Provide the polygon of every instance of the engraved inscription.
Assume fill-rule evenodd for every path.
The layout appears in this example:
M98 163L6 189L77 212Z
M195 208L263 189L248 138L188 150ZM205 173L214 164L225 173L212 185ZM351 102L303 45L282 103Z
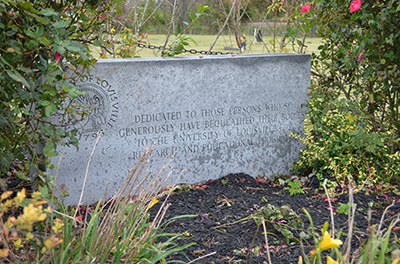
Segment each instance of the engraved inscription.
M202 156L218 151L225 153L229 150L248 148L259 148L272 147L278 144L285 144L294 140L287 135L281 135L280 128L283 123L289 124L293 122L297 124L305 119L305 112L300 109L303 107L289 102L276 104L270 103L243 106L239 105L202 109L197 109L177 111L168 111L161 113L146 113L133 115L132 120L133 126L119 129L118 133L119 137L133 140L136 148L128 159L135 160L140 156L142 148L152 144L158 146L155 155L159 157L171 157L179 153L189 156L193 155Z

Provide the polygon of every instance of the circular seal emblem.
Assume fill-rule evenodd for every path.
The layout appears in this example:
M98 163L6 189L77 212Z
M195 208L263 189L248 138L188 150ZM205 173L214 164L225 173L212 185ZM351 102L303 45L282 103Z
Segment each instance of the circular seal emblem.
M81 91L85 93L76 97L76 102L82 105L82 107L88 114L80 121L76 127L78 128L80 133L89 133L96 132L112 127L118 116L118 98L115 90L111 89L111 85L105 80L97 80L97 82L84 82L79 84ZM88 78L89 80L93 80L93 78Z

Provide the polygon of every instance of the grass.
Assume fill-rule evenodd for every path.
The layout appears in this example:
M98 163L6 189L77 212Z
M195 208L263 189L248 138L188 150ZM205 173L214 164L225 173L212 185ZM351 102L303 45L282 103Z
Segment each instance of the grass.
M166 263L166 258L173 253L181 251L194 244L177 245L176 241L182 236L178 234L164 232L165 227L176 219L191 216L183 215L164 221L164 216L169 206L166 202L173 188L169 191L161 192L166 180L170 177L171 171L168 163L153 176L146 171L148 165L151 149L147 149L134 167L130 168L128 176L118 192L105 203L98 202L96 206L81 206L79 202L73 215L74 208L66 207L60 202L56 210L41 205L48 203L42 197L41 192L35 192L28 197L25 188L14 196L12 191L5 192L0 195L0 263L144 263ZM152 217L148 211L157 202L160 195L166 199ZM97 141L92 153L93 156Z
M273 38L265 36L263 38L264 43L257 43L253 36L247 36L247 45L244 54L258 54L273 53ZM192 49L208 51L216 38L216 35L189 35L193 40L186 49ZM225 50L224 47L230 47L237 48L235 37L232 35L221 35L214 46L213 51L240 53L238 50L234 51ZM154 34L149 34L146 39L148 43L156 46L160 46L164 45L166 39L166 35ZM305 53L317 52L317 48L321 43L321 38L307 38L305 44L306 46ZM139 57L161 57L161 51L142 48L143 49L138 48L137 50ZM275 53L297 53L289 42L283 50L280 50L279 45L280 38L277 38ZM170 44L174 40L174 36L170 36L169 42ZM194 56L189 53L185 53L184 56ZM98 54L97 50L94 54Z

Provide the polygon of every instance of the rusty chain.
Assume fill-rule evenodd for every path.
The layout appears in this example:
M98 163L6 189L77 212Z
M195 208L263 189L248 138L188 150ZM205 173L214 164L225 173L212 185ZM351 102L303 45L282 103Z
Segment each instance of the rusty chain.
M185 48L181 51L184 53L198 54L205 55L228 55L233 53L228 52L226 53L218 51L209 51L203 50L189 49L185 49ZM166 50L173 51L173 49L171 48L166 48L163 46L158 46L150 44L136 43L137 46L141 48L145 48L150 49L163 51Z

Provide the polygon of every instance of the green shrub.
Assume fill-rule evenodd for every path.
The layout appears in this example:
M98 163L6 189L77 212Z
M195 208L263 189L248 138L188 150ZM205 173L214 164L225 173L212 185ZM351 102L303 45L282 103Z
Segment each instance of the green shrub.
M48 157L54 155L56 144L64 139L68 139L72 143L76 141L75 132L66 130L64 123L58 121L67 119L75 115L79 118L80 113L74 110L73 104L66 108L66 100L72 101L79 93L77 87L71 84L71 73L75 71L79 72L95 62L90 55L89 44L96 44L97 33L103 19L98 15L108 8L107 1L88 0L84 1L52 1L38 0L34 1L22 0L0 0L0 98L0 173L2 180L0 186L4 188L4 176L10 169L10 164L17 164L16 160L23 161L17 169L19 177L26 181L29 168L44 171L48 161ZM61 117L54 123L49 117L57 114ZM45 182L49 179L42 178Z
M399 181L400 141L399 97L400 87L400 49L399 45L400 35L398 28L400 21L400 2L386 0L377 2L370 0L363 1L359 10L350 11L350 6L358 2L317 0L310 11L303 14L306 20L313 20L309 25L317 25L318 32L323 39L323 43L319 48L319 54L313 54L313 86L311 90L310 109L306 126L305 149L300 160L295 166L295 171L302 172L313 169L322 174L333 174L340 180L346 180L349 175L357 180L380 181Z
M372 126L374 131L393 131L396 138L400 136L399 101L400 81L400 48L397 44L400 40L400 34L398 27L400 20L400 1L375 1L369 0L363 2L360 10L350 14L348 3L341 1L319 1L317 14L319 34L324 38L323 45L319 48L320 54L314 58L314 68L317 72L317 85L330 90L325 98L327 101L331 97L337 98L342 96L356 103L360 111L367 113L365 121ZM397 142L395 147L398 148L400 142Z
M26 194L26 190L23 189L14 195L12 191L3 192L0 197L0 240L1 244L0 255L0 259L1 263L26 263L44 256L53 248L62 242L61 234L62 220L52 216L52 209L47 205L47 201L42 200L42 194L39 192L33 192L28 199Z
M392 140L392 136L391 132L376 132L371 125L367 125L365 114L355 112L352 102L344 99L333 101L328 104L321 105L321 101L318 95L314 95L311 99L308 117L305 121L305 130L306 136L302 139L306 146L301 153L301 159L294 165L293 169L298 173L305 174L310 172L310 168L321 175L334 175L336 179L342 182L346 182L349 175L354 181L370 184L380 181L398 181L400 173L400 151L395 152L389 147Z

